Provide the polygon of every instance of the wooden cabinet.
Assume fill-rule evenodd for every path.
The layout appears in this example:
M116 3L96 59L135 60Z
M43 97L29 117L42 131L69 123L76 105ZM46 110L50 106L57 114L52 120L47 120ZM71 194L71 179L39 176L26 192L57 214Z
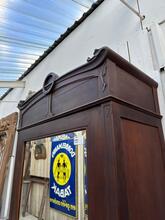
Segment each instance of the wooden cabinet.
M164 152L165 148L157 96L157 83L111 50L107 48L101 48L100 50L96 50L93 58L88 59L88 63L66 74L59 78L55 75L49 74L45 81L43 88L29 99L19 104L20 114L20 119L19 136L14 179L10 215L10 220L18 220L19 213L25 142L34 139L46 137L71 131L81 130L85 129L87 133L87 153L88 197L88 220L165 220L165 183Z

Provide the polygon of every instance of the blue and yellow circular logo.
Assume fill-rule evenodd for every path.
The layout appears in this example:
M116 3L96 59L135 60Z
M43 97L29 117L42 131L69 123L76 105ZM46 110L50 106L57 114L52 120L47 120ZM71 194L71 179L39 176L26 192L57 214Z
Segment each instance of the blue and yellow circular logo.
M53 165L53 174L54 178L57 183L58 184L62 186L63 186L68 183L69 180L71 175L71 163L69 158L66 153L61 153L57 154L54 160Z

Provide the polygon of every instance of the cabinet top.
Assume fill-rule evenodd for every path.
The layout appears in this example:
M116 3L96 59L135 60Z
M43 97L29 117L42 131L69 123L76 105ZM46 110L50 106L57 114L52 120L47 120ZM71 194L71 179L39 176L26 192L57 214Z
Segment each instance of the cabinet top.
M94 50L94 56L87 59L87 63L67 73L60 77L56 74L52 73L48 74L44 82L42 89L25 101L21 101L18 106L21 112L21 127L23 127L55 116L84 106L88 106L93 103L98 101L103 102L109 97L114 97L145 109L158 114L159 112L157 97L156 98L155 92L158 85L155 81L145 74L140 70L113 51L106 47ZM36 110L40 108L40 112Z

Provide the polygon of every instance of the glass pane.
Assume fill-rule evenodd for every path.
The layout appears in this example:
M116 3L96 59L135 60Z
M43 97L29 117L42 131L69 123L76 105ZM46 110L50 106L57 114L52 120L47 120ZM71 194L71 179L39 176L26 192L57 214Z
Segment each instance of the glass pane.
M25 156L23 178L22 195L21 199L20 220L31 220L35 219L56 220L69 220L75 218L81 220L88 219L88 208L87 185L87 175L86 171L87 163L87 155L86 132L87 131L83 130L54 136L27 142L25 148Z

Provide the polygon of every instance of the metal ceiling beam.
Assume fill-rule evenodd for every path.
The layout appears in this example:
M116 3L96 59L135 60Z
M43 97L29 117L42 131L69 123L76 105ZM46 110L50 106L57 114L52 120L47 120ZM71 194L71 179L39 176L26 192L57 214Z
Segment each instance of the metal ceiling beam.
M29 24L22 21L23 20L18 21L14 20L15 21L10 21L10 22L12 25L21 26L19 25L24 26L27 28L33 28L33 26L36 30L36 28L40 29L40 30L45 32L45 30L49 32L50 32L50 34L55 32L58 33L58 32L54 29L57 29L55 27L53 28L49 28L49 27L44 25L44 29L43 26L38 24L34 22L32 23L34 24ZM0 14L0 18L4 19L3 18L3 16L2 18ZM59 32L60 35L62 33L60 32ZM1 24L1 20L0 22Z
M25 62L30 63L35 61L35 57L34 59L26 58L25 56L25 59L22 55L22 57L18 57L12 56L6 54L6 56L4 53L3 57L1 53L0 54L0 61L7 62L16 62L27 63Z
M53 14L51 15L54 16L54 11L50 6L49 10L48 8L42 8L42 6L40 4L41 2L39 1L39 5L34 4L38 2L37 1L33 1L33 3L29 2L25 1L27 0L22 0L24 3L25 4L32 6L33 8L37 8L38 10L38 8L43 11L43 13ZM60 14L58 11L58 15L59 14L66 17L72 21L73 22L74 22L73 15L69 14L69 11L65 11L62 9L59 8L61 7L57 7L54 9L58 10L56 9L60 10ZM49 3L50 3L50 1L46 2Z
M10 77L15 77L13 78L19 79L22 74L18 73L17 74L13 73L7 73L1 72L0 75L0 80L2 75L3 79L4 77L9 78L10 81Z
M51 24L53 27L53 23L58 24L56 25L62 26L67 28L67 25L63 23L59 22L55 21L57 22L50 22L49 20L43 19L39 16L38 17L35 13L35 15L31 15L24 11L16 10L18 9L13 8L11 4L9 5L11 6L3 5L0 1L0 6L3 8L7 8L8 9L16 12L17 13L23 14L25 16L31 17L35 20L39 20L46 24Z
M14 55L14 57L18 56L22 57L22 55L26 55L27 56L32 57L32 56L37 58L39 58L37 57L41 55L38 53L33 53L24 51L26 50L22 51L14 51L9 49L9 50L2 48L1 47L0 54L1 55L3 56L5 54L9 55L12 54Z
M18 61L14 61L16 62L5 60L7 61L2 60L2 62L0 59L0 68L2 64L2 66L10 67L8 66L22 67L26 67L26 68L30 66L31 63L27 63Z
M43 34L41 33L36 34L35 32L33 33L28 30L25 31L16 29L14 26L10 27L6 25L5 24L2 28L2 25L0 25L0 29L3 33L5 31L6 33L6 30L13 32L12 33L14 32L18 34L18 33L21 34L25 35L29 37L33 37L43 39L47 38L45 39L47 40L54 41L55 35L55 33L60 34L59 32L54 31L54 36L51 35L43 36Z
M28 64L32 64L34 61L34 59L27 59L29 58L25 59L12 57L6 56L7 57L4 56L2 57L0 57L0 62L9 63L19 63L17 64L21 63Z
M0 81L14 81L18 80L18 77L11 76L9 77L11 78L7 77L2 76L1 78L0 76Z
M32 45L33 44L29 44L17 41L17 42L13 40L7 40L9 41L5 40L1 40L0 38L0 46L3 45L9 46L10 47L14 47L20 49L24 49L24 47L27 51L28 50L32 49L33 51L36 50L45 50L49 47L44 46L46 47L42 46L38 46L34 44Z
M25 86L25 81L0 81L0 88L24 88Z
M13 81L17 80L20 80L20 74L16 75L12 75L12 74L8 76L2 75L0 75L0 81L8 81L15 80ZM0 86L0 88L1 88L1 87ZM5 86L5 88L6 88L6 87Z
M16 43L18 44L30 46L38 48L38 47L41 48L48 48L49 46L49 44L42 44L31 41L26 40L22 40L18 38L5 36L0 35L0 41L10 43Z
M3 67L5 66L1 67L0 65L0 72L4 70L13 70L13 68L14 67ZM20 71L21 70L26 70L28 68L24 67L18 67L14 68L14 70Z
M19 44L15 46L13 42L9 41L4 41L0 40L0 49L1 47L0 54L1 52L2 51L8 53L13 53L20 54L20 53L24 54L37 56L41 55L41 51L43 51L43 48L34 48L33 46L29 45ZM18 40L17 43L19 42Z
M1 71L0 69L0 75L1 73L1 72L6 73L14 73L12 74L16 73L14 74L20 74L20 72L19 71L15 69L11 69L11 70L6 69ZM22 73L22 72L21 71L21 73Z
M4 17L0 15L1 20L0 21L1 24L4 24L1 26L13 27L13 26L19 29L20 30L24 29L26 32L27 30L27 27L31 27L31 29L28 29L28 31L32 31L36 33L38 33L42 32L44 34L46 30L51 33L56 33L60 34L62 33L57 30L56 31L57 27L56 28L52 27L54 28L44 27L43 29L43 25L37 24L39 23L34 23L30 24L23 22L25 21L20 20L20 22L16 20L11 20L9 24L9 22L8 19L4 20L3 18ZM0 9L1 11L1 7Z
M7 72L1 71L0 74L0 79L2 75L3 76L7 76L5 77L12 76L18 76L22 74L18 72L17 73L15 72Z
M19 78L17 77L11 77L13 76L6 78L8 77L0 77L0 81L15 81Z
M6 36L10 38L14 38L15 40L19 40L27 42L29 42L33 43L38 44L39 41L40 43L40 44L49 46L50 43L54 42L54 39L58 36L60 35L54 33L53 37L52 34L48 36L52 36L50 37L45 37L47 36L42 37L41 34L37 35L37 36L33 34L29 34L27 30L27 32L23 32L20 30L21 31L14 29L16 30L12 30L8 28L1 27L1 24L0 27L0 36L4 38L6 38Z

